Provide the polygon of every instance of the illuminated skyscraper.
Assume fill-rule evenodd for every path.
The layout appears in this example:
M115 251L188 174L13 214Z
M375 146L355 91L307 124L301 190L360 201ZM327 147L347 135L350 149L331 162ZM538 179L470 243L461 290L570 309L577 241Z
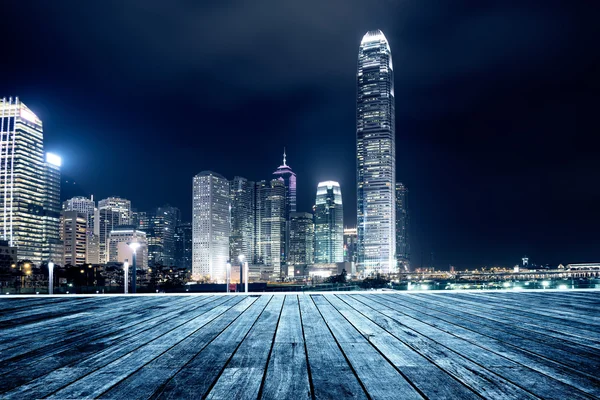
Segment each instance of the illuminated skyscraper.
M209 171L204 171L193 177L193 188L192 255L192 273L195 280L206 276L213 281L226 281L226 265L229 258L230 213L229 181L219 174Z
M62 260L53 260L59 262L63 265L82 265L86 263L87 245L87 220L88 214L73 210L71 211L61 211L61 239L64 244L64 250Z
M57 262L61 262L63 255L63 244L60 238L60 217L61 207L60 198L61 178L60 169L62 162L60 157L51 153L46 153L45 172L44 212L43 219L44 227L43 238L42 259L45 261L52 260Z
M176 245L176 265L179 267L183 267L187 269L192 269L192 225L189 221L185 223L181 223L176 229L175 241Z
M358 57L357 80L357 207L358 264L369 272L374 271L385 273L393 272L396 266L395 253L395 211L395 112L393 67L390 47L384 35L380 30L366 32L361 42Z
M286 192L286 198L285 217L286 221L289 220L289 214L292 212L296 212L296 174L292 171L291 167L287 165L286 160L286 154L284 149L283 160L283 164L277 168L277 169L273 174L277 180L281 178L285 186Z
M98 207L99 219L98 223L99 233L98 231L99 241L99 263L105 263L109 261L108 252L108 241L110 232L119 226L130 225L132 224L131 202L129 200L114 196L98 201Z
M180 218L180 212L178 208L167 205L157 208L149 213L137 213L138 217L143 217L138 220L139 224L137 228L141 231L145 231L148 245L149 266L157 265L175 266L175 240L176 228L179 224Z
M29 260L36 264L48 261L51 252L58 249L60 243L55 241L59 236L59 227L56 213L61 211L55 207L55 202L60 194L60 158L49 154L47 159L44 158L42 121L24 104L18 98L0 99L0 236L12 246L17 247L18 259Z
M250 181L242 177L236 176L230 183L231 211L230 259L233 263L237 262L239 256L243 255L248 262L252 264L254 237L254 182Z
M273 267L273 279L279 279L285 271L281 269L285 265L284 261L286 237L286 187L284 183L281 179L274 179L269 182L263 181L257 182L255 186L255 248L254 263Z
M313 216L311 213L299 212L294 212L290 214L290 234L288 265L293 266L304 266L313 264L314 260L314 225Z
M315 263L328 263L343 262L343 210L341 190L338 182L330 181L325 181L318 184L314 219L315 225Z
M402 270L409 270L410 257L409 234L409 217L407 200L408 194L408 189L402 183L398 182L396 184L396 252L398 263L398 267Z

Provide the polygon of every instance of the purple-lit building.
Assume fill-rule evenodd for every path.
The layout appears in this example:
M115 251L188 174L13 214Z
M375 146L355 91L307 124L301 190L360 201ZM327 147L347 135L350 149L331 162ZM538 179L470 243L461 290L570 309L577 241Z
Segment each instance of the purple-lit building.
M281 259L282 265L285 265L289 251L290 215L291 213L296 212L296 189L297 191L296 182L296 174L292 171L291 167L286 164L286 154L284 148L283 159L283 164L279 166L273 174L275 178L283 182L285 186L285 216L284 214L285 222L285 247L284 245Z

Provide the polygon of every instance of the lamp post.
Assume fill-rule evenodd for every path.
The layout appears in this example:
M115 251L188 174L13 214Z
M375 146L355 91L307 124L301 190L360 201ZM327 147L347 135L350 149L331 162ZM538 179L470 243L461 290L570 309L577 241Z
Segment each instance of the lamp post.
M245 278L245 292L248 293L248 289L249 275L248 266L248 262L246 262L244 263L245 271L244 270Z
M244 262L245 256L242 254L241 253L238 257L238 258L240 265L240 277L239 292L243 291L242 290L243 276Z
M49 295L53 295L54 280L53 277L54 264L51 260L48 264L49 276L48 291Z
M230 284L230 280L231 276L230 277L231 271L231 263L229 262L227 262L226 267L226 293L229 293L230 291L230 287L229 289Z
M129 264L126 260L123 265L124 269L124 293L127 294L128 294L128 282L129 278L128 274L129 270Z
M132 291L131 291L134 295L136 292L136 254L137 250L140 246L140 242L132 242L128 244L132 251Z

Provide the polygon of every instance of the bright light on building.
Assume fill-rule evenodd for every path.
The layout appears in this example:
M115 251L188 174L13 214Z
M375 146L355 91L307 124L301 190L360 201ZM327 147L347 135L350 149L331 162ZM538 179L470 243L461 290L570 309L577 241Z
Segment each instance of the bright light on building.
M504 282L503 285L505 287L510 287L511 283L510 285L510 282Z
M547 281L544 281L541 283L543 287L547 287L551 284Z
M560 290L564 290L568 289L567 285L563 284L562 284L558 286L559 291Z
M32 112L31 111L24 108L21 108L20 112L20 116L26 120L35 123L38 119L36 115Z
M46 162L59 167L62 166L62 158L56 154L47 152L46 155Z

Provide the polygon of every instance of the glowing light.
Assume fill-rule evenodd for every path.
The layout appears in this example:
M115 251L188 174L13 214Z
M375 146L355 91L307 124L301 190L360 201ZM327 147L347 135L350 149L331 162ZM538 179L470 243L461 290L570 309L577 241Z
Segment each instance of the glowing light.
M421 285L421 289L424 290L428 290L429 288L429 286L427 285Z
M559 291L560 290L564 290L568 289L567 285L563 284L562 284L558 286Z
M141 245L139 242L133 242L129 244L129 246L132 250L132 251L136 252L137 250Z
M505 287L510 287L511 283L510 285L510 282L504 282L503 285Z
M23 109L23 107L20 111L20 116L26 120L32 122L36 122L38 119L36 115L32 112L26 109Z
M543 287L547 287L551 284L547 281L544 281L541 283Z
M238 257L238 258L240 262L244 262L245 256L242 254L241 253Z
M519 291L524 289L520 286L515 286L514 285L513 290Z
M46 155L46 162L59 167L62 165L62 158L56 154L47 152Z

